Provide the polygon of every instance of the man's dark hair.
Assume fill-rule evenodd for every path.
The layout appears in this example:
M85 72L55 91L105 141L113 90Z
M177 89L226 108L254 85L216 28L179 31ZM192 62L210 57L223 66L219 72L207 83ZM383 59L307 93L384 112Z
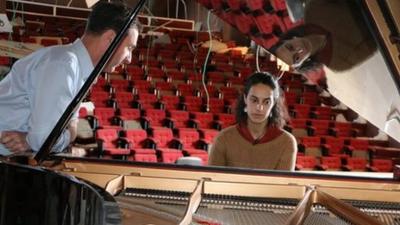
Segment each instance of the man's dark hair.
M130 11L127 5L120 1L106 2L108 1L98 1L93 7L88 19L85 32L98 35L110 29L117 33L121 30L125 22L128 18ZM141 27L140 23L136 19L131 25L132 28L137 28L140 33Z
M270 52L275 55L278 48L282 46L285 42L292 39L296 37L305 37L305 32L306 26L304 25L300 25L289 30L285 33L279 37L279 41L268 50ZM309 72L319 68L322 67L322 63L318 61L317 56L319 53L318 51L313 55L309 56L301 65L294 67L292 67L295 71L301 74L305 74Z
M246 79L246 80L243 92L239 97L237 106L236 111L236 119L237 123L247 122L248 114L243 110L246 106L244 99L248 94L251 88L255 85L259 84L263 84L269 86L273 91L274 106L271 110L270 115L268 119L268 126L273 126L281 128L285 125L285 119L287 119L287 111L284 105L282 100L280 87L278 83L275 79L270 73L266 72L256 72Z

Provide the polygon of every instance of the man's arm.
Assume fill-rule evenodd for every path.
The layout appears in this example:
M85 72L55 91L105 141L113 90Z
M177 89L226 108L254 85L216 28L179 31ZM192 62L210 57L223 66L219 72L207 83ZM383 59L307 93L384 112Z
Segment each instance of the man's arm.
M7 149L14 153L18 153L27 151L31 149L27 141L27 132L9 131L2 131L0 137L0 143L4 145ZM75 139L77 135L77 126L78 120L76 119L72 119L69 124L68 127L68 131L70 134L70 143L72 143Z

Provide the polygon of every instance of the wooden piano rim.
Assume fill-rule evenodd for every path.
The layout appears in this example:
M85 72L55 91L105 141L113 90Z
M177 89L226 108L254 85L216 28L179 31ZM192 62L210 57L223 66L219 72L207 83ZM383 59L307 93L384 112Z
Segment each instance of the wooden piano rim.
M141 168L160 169L164 169L180 171L191 172L201 172L224 173L234 173L240 175L251 175L255 176L260 175L260 176L267 175L273 177L288 177L305 178L327 180L335 181L370 182L374 182L394 184L400 184L400 182L392 179L384 178L378 178L362 177L347 175L318 174L305 173L297 171L296 172L269 170L242 168L225 167L203 166L180 165L174 164L166 164L143 162L134 162L118 160L103 159L93 158L83 158L59 156L53 156L49 159L60 160L64 162L78 162L83 163L87 162L94 163L111 165L116 166L132 166Z

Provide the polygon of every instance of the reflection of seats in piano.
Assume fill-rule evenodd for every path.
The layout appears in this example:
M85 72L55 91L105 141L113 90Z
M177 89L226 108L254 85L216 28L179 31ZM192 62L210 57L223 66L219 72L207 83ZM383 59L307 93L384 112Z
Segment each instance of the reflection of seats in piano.
M357 131L357 130L353 128L351 123L345 122L334 122L332 127L331 130L332 135L336 137L356 137L358 132Z
M297 156L296 159L296 167L295 165L296 170L313 170L315 169L317 165L317 161L315 157L313 156Z
M307 119L298 119L294 118L289 121L285 128L295 136L298 141L300 138L308 135L307 131L308 121Z
M392 172L393 170L393 164L392 160L384 159L373 159L371 160L371 164L368 168L368 170L375 172Z
M345 146L345 150L350 152L352 157L364 158L365 159L368 161L371 157L370 156L372 153L371 149L369 148L369 144L368 140L364 139L351 138L349 141L349 144Z
M289 105L289 112L293 118L301 118L305 119L310 118L310 112L311 108L310 105L293 104L295 105Z
M305 154L307 156L321 157L322 156L321 145L321 138L319 137L303 137L301 138L300 139L300 143L298 144L299 152L301 152Z
M332 121L328 120L317 120L313 119L315 120L309 120L310 125L308 126L307 130L309 135L312 136L327 136L331 133L329 133Z
M341 158L339 157L321 157L320 161L321 161L319 166L318 167L323 170L341 170L342 168Z
M330 107L322 106L313 106L311 114L312 118L315 118L321 120L333 120L335 117L335 115Z
M343 166L345 170L350 171L366 171L367 169L367 165L368 163L366 159L365 158L349 157L351 158L347 158L346 163L347 164Z
M343 160L348 159L346 158L350 157L350 154L346 154L344 151L345 143L345 138L325 137L323 142L325 142L321 145L322 149L323 155L328 156L339 157Z

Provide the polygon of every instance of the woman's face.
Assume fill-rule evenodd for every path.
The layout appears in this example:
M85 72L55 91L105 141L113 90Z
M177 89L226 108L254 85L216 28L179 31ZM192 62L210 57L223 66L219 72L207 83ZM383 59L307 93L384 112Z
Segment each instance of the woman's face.
M308 57L310 57L312 50L312 46L310 41L305 37L294 37L293 39L287 40L279 47L277 49L275 53L277 57L283 61L287 64L293 67L297 67L301 65Z
M260 83L259 84L253 85L250 89L247 95L244 100L247 108L247 112L248 118L251 122L256 123L261 123L265 122L268 118L271 112L271 110L275 103L273 96L273 90L270 86Z

